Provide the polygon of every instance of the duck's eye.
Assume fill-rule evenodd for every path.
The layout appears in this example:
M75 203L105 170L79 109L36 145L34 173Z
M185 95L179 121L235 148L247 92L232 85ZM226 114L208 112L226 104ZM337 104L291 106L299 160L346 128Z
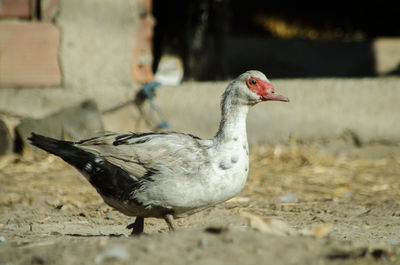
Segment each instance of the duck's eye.
M248 82L252 85L254 85L258 82L256 80L252 79Z

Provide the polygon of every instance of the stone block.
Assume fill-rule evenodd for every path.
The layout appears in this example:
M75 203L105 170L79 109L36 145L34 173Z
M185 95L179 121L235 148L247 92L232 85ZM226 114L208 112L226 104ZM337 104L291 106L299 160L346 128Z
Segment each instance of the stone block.
M12 152L13 148L13 142L11 137L10 132L5 122L3 122L0 118L0 156L4 155L9 154Z
M64 109L58 112L45 117L41 119L28 119L24 120L16 127L15 132L16 130L17 145L22 151L26 148L36 151L39 150L30 145L27 139L31 134L33 132L54 138L74 141L92 137L99 131L104 131L101 116L94 101L88 100L76 106Z
M60 33L58 29L54 24L48 23L9 22L2 22L0 25L0 87L26 87L49 86L57 86L61 85L61 73L58 61L58 53L60 38Z
M400 71L400 38L376 38L373 43L374 52L375 58L375 67L377 75L399 75Z
M41 20L44 21L52 21L55 17L58 12L59 8L59 1L57 0L41 0L41 6L40 4L41 11L40 9L41 15Z

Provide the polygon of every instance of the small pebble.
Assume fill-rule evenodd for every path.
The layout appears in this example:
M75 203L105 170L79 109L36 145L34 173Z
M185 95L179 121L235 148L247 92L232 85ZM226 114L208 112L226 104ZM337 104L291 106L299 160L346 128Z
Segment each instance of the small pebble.
M127 260L131 257L125 247L121 245L118 245L104 251L98 255L97 256L95 259L95 263L97 264L101 263L105 261L111 262L121 260Z
M279 197L279 201L283 203L297 203L299 200L296 194L292 193L290 193Z
M6 238L4 236L0 236L0 243L5 243L6 242Z

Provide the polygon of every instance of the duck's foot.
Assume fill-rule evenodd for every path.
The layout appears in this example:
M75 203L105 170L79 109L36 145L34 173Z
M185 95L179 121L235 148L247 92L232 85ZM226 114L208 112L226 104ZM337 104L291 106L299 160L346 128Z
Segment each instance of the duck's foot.
M129 224L126 228L128 229L132 229L131 235L138 235L142 233L143 233L144 227L144 217L138 216L137 216L134 222Z
M174 231L175 229L173 223L173 216L170 214L165 214L163 217L167 224L169 229L169 231Z

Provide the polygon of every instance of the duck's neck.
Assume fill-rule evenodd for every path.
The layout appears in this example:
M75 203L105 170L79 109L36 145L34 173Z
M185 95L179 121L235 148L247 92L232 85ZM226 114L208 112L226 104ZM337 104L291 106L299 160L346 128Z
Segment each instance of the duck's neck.
M225 94L222 101L221 106L221 120L218 131L214 139L220 144L239 141L240 142L247 141L246 126L246 120L248 111L250 106L243 104L229 94Z

